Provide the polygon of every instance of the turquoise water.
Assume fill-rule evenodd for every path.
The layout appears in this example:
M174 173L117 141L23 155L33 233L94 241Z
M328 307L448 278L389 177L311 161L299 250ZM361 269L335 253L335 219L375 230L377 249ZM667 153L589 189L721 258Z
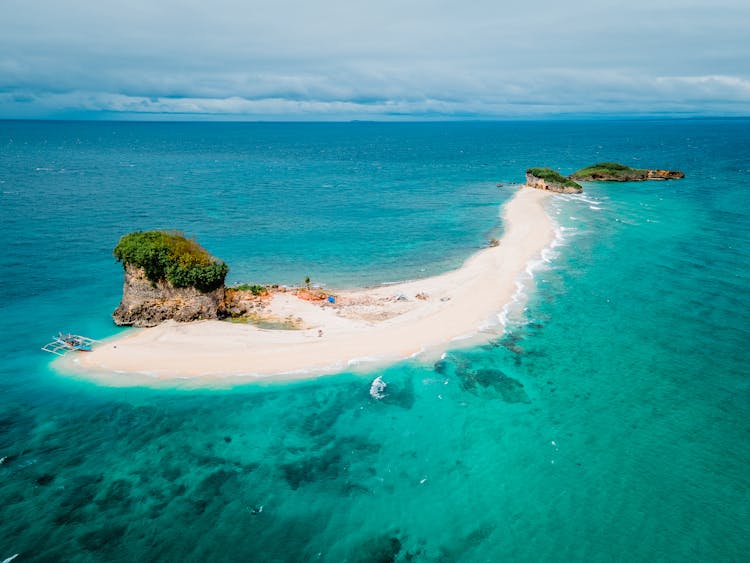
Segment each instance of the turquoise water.
M750 234L750 127L740 121L404 124L183 124L0 122L0 272L0 391L0 560L20 552L16 561L407 561L632 561L743 561L750 546L750 369ZM584 196L553 197L548 209L561 228L561 238L535 273L504 337L488 346L452 352L434 366L408 362L365 375L342 374L304 383L270 384L212 391L109 389L57 375L39 348L58 329L102 337L118 332L108 317L118 302L122 272L110 256L119 235L136 228L181 228L231 265L229 281L300 283L307 275L325 286L357 286L422 276L450 269L502 230L497 209L513 192L494 184L519 182L529 165L553 165L567 173L599 159L685 170L685 181L587 185ZM367 391L378 374L388 385L386 399L374 400Z

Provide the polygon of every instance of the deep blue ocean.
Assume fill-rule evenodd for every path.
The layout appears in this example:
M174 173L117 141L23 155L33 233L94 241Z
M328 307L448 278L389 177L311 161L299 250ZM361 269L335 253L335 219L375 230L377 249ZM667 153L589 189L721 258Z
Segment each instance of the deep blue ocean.
M750 538L750 120L342 124L24 122L0 121L0 517L0 561L18 553L17 561L748 561ZM101 338L118 333L110 317L121 295L122 269L111 256L119 236L136 229L180 229L230 264L229 282L301 284L306 276L325 287L355 287L431 275L454 268L503 229L498 210L531 165L551 166L566 174L601 160L685 171L684 181L586 184L584 195L552 197L547 208L558 224L559 239L527 280L504 336L487 346L451 351L435 365L413 360L366 374L338 374L308 382L252 384L217 390L107 388L56 373L40 347L60 330ZM367 393L376 375L388 384L386 399L376 401Z

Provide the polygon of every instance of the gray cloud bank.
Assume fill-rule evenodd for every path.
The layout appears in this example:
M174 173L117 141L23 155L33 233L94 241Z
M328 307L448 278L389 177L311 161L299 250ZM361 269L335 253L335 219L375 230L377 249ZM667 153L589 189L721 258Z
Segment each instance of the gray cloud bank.
M750 115L750 42L747 38L750 3L735 1L704 2L581 0L566 3L541 0L510 2L422 0L373 2L326 0L303 2L283 0L273 2L221 0L211 3L170 0L115 2L4 0L0 3L0 118L52 117L274 119L520 118L577 115Z

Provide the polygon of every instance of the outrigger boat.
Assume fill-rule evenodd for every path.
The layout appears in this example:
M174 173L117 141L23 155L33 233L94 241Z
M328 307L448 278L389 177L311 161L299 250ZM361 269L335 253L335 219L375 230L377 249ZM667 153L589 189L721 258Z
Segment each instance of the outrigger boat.
M42 350L52 353L59 356L62 356L71 351L91 351L94 343L99 341L86 337L69 333L65 334L59 333L55 336L53 341L42 347Z

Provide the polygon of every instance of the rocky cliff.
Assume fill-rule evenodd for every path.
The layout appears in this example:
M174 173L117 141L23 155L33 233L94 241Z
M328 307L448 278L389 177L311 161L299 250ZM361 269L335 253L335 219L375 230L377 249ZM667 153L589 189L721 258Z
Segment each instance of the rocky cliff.
M680 179L685 177L684 173L679 171L663 170L647 170L647 180L659 180Z
M571 180L548 168L533 168L526 171L526 185L530 187L560 193L579 193L583 190L582 186Z
M172 319L183 322L207 319L215 319L224 316L224 300L225 290L223 285L215 290L204 293L193 287L177 288L168 281L163 279L154 283L147 278L144 269L130 264L126 264L122 301L113 314L114 322L118 325L126 325L140 327L148 327L155 326L166 320Z

